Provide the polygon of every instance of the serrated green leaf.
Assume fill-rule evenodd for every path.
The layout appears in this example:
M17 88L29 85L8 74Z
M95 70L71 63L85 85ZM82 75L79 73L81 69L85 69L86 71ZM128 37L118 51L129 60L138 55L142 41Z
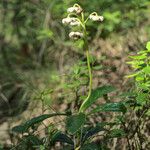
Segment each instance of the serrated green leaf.
M67 143L73 145L74 143L71 138L64 134L59 131L57 132L53 135L51 139L52 143L58 142Z
M127 109L126 108L122 102L115 102L113 103L109 103L103 104L97 107L91 111L91 113L102 112L121 112L125 113Z
M74 115L67 118L66 123L66 127L68 131L72 134L76 133L81 127L85 122L86 118L85 114L81 113L80 114Z
M85 111L86 109L90 107L93 103L104 95L114 91L115 89L115 88L111 86L105 86L107 85L100 87L99 87L92 91L90 96L87 101L84 101L81 106L80 109L81 112Z

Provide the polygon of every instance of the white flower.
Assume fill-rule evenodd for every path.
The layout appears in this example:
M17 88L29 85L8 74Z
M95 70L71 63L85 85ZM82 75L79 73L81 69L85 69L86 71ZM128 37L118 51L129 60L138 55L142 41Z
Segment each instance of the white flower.
M75 25L80 26L80 24L77 20L76 22L71 22L70 25L73 26L77 26Z
M78 19L74 17L70 18L72 17L69 17L62 19L62 23L68 25L75 26L77 26L75 25L80 26L80 22L77 20Z
M65 24L71 24L69 23L73 20L69 17L62 19L62 23Z
M76 4L74 4L74 6L67 9L67 12L70 13L75 13L80 14L82 11L82 9L80 5Z
M102 16L98 16L97 13L93 12L95 13L90 14L89 18L94 21L101 21L101 23L104 19L104 17Z
M68 14L69 13L73 13L75 10L75 8L73 7L71 7L67 9Z
M75 40L79 39L83 37L83 33L77 32L70 32L69 35L70 38Z
M76 19L75 19L71 21L70 24L72 26L80 26L80 22Z

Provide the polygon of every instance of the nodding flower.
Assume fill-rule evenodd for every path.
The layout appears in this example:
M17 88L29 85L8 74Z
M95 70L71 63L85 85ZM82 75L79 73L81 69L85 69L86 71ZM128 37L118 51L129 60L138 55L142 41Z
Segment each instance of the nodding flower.
M80 5L76 4L74 4L73 7L68 8L67 11L69 13L73 13L80 14L82 11L83 10Z
M68 25L75 26L77 26L75 25L80 26L80 22L76 19L78 18L72 17L69 17L62 19L62 23Z
M94 21L98 21L102 22L104 19L104 17L102 16L98 16L96 12L94 12L90 14L89 18Z
M80 26L80 22L75 18L73 19L72 20L70 23L71 26Z
M83 37L83 33L77 32L70 32L69 35L70 38L75 40L79 39Z
M69 17L62 19L62 23L67 25L68 23L69 25L72 19Z

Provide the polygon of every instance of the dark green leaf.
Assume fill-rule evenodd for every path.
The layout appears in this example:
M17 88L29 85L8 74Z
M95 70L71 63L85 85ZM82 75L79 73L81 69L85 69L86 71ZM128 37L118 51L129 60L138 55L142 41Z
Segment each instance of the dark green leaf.
M103 104L97 107L91 111L91 113L102 112L121 112L125 113L126 112L126 108L124 104L121 102L116 102L114 103L109 103Z
M88 131L83 134L83 137L82 142L86 141L87 139L95 135L96 133L97 135L100 131L104 131L106 130L102 127L98 125L96 127L92 127L88 128Z
M89 143L91 144L87 144L82 147L81 150L102 150L98 147L99 146L93 143Z
M27 132L29 128L34 126L35 124L40 123L44 120L51 117L58 115L57 113L55 114L47 114L41 115L37 117L33 118L30 120L29 120L23 124L22 124L18 126L13 127L12 130L14 132L22 133Z
M39 145L43 143L38 139L39 138L33 135L30 135L26 137L26 140L31 143L33 144L31 145Z
M51 139L52 143L56 142L60 142L67 143L73 145L74 143L71 138L64 134L58 131L58 132L55 133Z
M93 142L91 143L86 144L81 147L81 150L108 150L108 148L102 144L98 144Z
M83 102L80 108L81 113L82 112L86 110L88 108L97 100L98 100L98 98L102 97L102 96L111 92L115 90L115 88L111 86L104 86L100 87L92 91L91 95L87 101Z
M24 126L23 125L19 125L12 128L12 130L13 132L22 133L24 132Z
M67 118L66 125L67 130L72 134L76 133L81 127L85 122L86 118L85 114L81 113L80 114L74 115Z
M125 130L119 129L114 129L110 131L107 136L109 138L116 138L120 137L120 138L125 136L127 134L123 131Z
M35 147L38 147L43 143L38 139L39 138L33 135L29 135L27 136L23 136L20 142L17 147L17 150L24 150L31 149L35 149Z

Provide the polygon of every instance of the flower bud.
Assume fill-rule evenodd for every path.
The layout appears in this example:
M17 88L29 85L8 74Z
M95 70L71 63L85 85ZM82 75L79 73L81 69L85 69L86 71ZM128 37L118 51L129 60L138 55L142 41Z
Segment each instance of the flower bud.
M70 38L75 40L79 39L83 37L83 33L77 32L70 32L69 35Z
M80 5L76 4L74 4L74 6L67 9L68 14L69 13L73 13L80 14L82 11L82 9Z
M101 21L101 23L104 19L104 17L102 16L98 16L96 12L95 12L91 14L90 14L89 18L94 21Z

